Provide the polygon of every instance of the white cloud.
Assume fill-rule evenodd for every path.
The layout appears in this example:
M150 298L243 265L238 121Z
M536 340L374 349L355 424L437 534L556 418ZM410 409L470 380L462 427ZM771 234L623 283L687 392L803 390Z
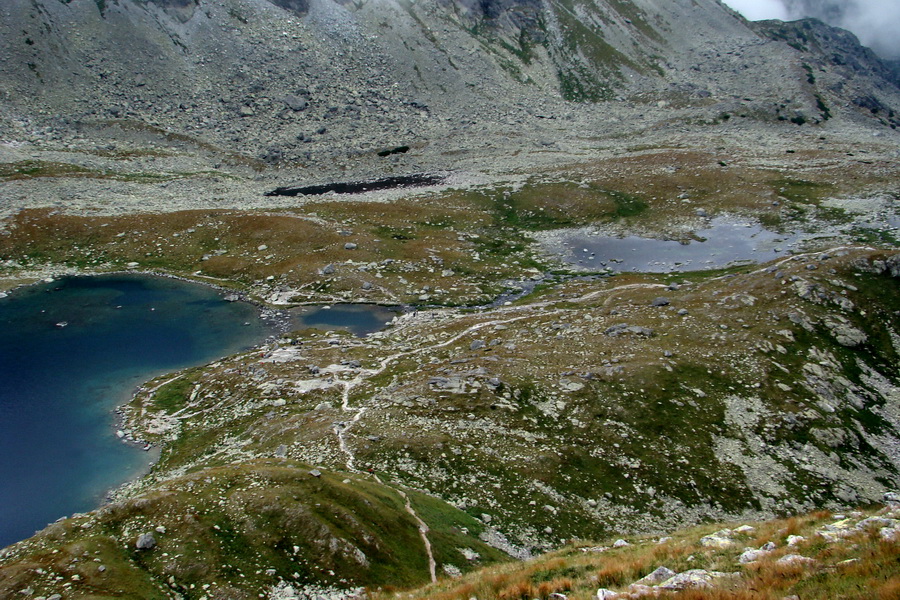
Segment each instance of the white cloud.
M776 19L785 20L789 18L788 12L780 0L724 0L725 3L749 20Z
M862 43L872 48L882 56L888 58L900 58L900 0L722 0L728 5L742 14L749 20L775 19L792 20L807 17L816 17L830 24L850 30L857 35Z
M842 19L834 24L848 29L854 32L864 44L870 46L882 55L889 58L900 58L900 42L898 42L898 31L900 31L900 3L895 0L861 0L854 3L850 3Z

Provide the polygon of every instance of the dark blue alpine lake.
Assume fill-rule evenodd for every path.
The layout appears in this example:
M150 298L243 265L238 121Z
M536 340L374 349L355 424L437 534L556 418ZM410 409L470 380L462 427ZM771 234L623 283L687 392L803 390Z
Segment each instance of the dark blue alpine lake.
M0 301L0 548L25 538L61 516L98 507L106 491L143 472L149 466L148 454L115 438L115 407L128 400L135 387L156 375L221 358L263 341L274 329L261 318L259 310L248 303L224 301L223 294L209 287L166 278L131 275L114 275L91 277L74 277L18 289Z

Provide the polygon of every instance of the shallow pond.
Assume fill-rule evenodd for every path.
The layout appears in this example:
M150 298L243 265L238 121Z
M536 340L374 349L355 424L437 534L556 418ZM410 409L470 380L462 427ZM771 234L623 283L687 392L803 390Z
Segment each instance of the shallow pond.
M581 232L564 234L560 239L565 252L559 257L566 263L590 270L610 269L614 271L659 272L689 271L718 268L745 262L763 262L774 259L793 248L802 239L799 234L784 235L775 233L755 224L739 222L722 218L711 220L709 226L696 232L696 239L684 240L663 240L633 236L618 238Z
M291 326L295 328L338 329L348 331L359 337L380 330L400 312L400 308L394 308L368 304L337 304L339 305L303 307L291 310Z

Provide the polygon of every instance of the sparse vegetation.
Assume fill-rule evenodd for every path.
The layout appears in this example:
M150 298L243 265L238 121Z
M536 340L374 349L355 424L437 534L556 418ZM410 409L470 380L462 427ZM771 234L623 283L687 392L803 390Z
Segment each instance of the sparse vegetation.
M697 569L735 574L714 583L680 590L654 590L660 597L699 600L749 600L778 599L793 595L818 600L843 599L894 598L897 590L896 564L900 551L896 542L883 539L876 529L849 527L840 541L826 541L816 533L827 530L838 519L828 512L817 512L788 519L743 524L750 528L744 533L736 534L726 549L708 547L700 540L714 532L733 528L737 524L715 524L670 534L666 538L633 538L630 545L614 549L612 538L601 543L579 542L522 564L496 566L474 572L461 578L398 594L383 593L374 595L375 600L403 597L415 599L468 600L472 597L486 600L558 598L557 593L575 600L595 599L599 587L625 594L635 590L628 587L660 566L677 573ZM757 560L742 564L737 559L747 547L757 548L771 542L775 548L769 552L762 552ZM891 518L891 512L868 510L853 513L848 522L855 524L866 518ZM797 536L800 540L788 545L788 536ZM789 555L804 557L799 560L784 559Z

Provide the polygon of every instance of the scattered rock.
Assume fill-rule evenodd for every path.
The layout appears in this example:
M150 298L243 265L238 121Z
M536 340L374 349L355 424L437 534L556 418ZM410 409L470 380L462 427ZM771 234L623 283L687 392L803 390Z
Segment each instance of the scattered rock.
M900 521L893 519L881 517L870 517L860 521L860 522L856 524L855 529L862 531L867 529L876 527L883 528L895 528L900 527Z
M810 566L816 563L814 559L797 554L789 554L782 557L776 561L776 564L785 565L799 565Z
M730 547L735 543L731 538L731 530L720 530L720 531L704 537L700 539L700 545L704 547L723 549Z
M868 339L867 334L860 330L846 323L832 320L826 320L825 324L837 342L842 345L848 347L855 347L865 343Z
M652 572L636 582L634 583L637 585L642 585L649 586L658 584L668 580L676 576L678 574L667 567L661 566Z
M738 561L739 564L746 564L758 561L770 552L762 549L747 549L739 556Z
M690 588L707 588L712 587L713 576L707 571L700 569L694 569L676 575L661 583L659 587L663 589L670 590L679 591Z
M306 100L296 95L290 94L285 96L283 100L286 105L292 110L296 112L302 111L308 108L309 104Z
M655 332L651 329L639 326L635 326L625 323L621 323L610 327L605 330L604 334L610 337L615 337L621 335L634 335L644 337L652 337Z

